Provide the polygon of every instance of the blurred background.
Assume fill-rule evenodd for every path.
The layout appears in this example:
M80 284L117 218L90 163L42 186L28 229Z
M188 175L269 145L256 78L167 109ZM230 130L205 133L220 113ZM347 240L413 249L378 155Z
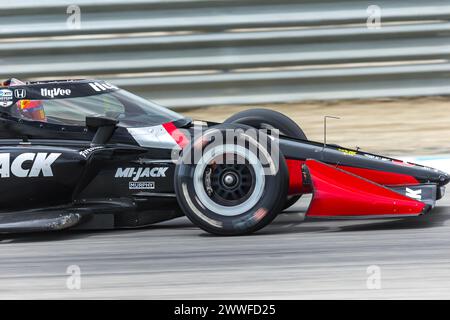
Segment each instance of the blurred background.
M323 115L333 115L342 118L329 123L328 141L350 147L360 147L368 151L396 155L450 153L450 65L450 0L411 1L391 0L387 1L291 0L50 0L0 1L0 80L12 77L24 79L100 78L195 118L220 121L237 111L258 106L278 110L290 116L300 124L310 139L322 141Z

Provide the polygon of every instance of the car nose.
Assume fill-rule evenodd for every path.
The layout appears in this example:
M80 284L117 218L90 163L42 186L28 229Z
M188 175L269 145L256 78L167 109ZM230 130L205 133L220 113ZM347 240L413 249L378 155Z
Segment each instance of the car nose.
M445 185L449 183L450 181L450 174L447 173L442 171L439 171L439 184L441 185Z

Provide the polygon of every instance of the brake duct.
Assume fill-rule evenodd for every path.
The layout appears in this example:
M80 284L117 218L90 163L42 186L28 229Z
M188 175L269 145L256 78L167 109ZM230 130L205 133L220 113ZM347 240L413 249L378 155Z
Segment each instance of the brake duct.
M403 195L385 187L350 173L316 160L306 160L303 169L309 178L313 191L313 197L307 212L305 216L312 217L340 217L344 218L369 217L393 217L416 216L426 212L431 208L426 204Z

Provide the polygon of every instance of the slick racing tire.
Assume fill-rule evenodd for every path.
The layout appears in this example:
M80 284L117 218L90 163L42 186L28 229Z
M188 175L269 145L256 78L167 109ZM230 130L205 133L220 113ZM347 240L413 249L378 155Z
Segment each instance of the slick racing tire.
M308 140L302 129L291 119L282 113L268 109L251 109L236 113L232 116L224 121L224 123L237 123L246 125L260 129L272 129L274 128L279 130L280 134L297 139Z
M175 190L180 206L188 218L197 226L208 232L219 235L244 235L257 231L270 223L282 209L287 195L289 177L287 167L282 154L275 143L263 133L248 127L228 124L217 126L207 130L197 139L193 139L191 145L184 149L182 156L178 162L175 171ZM252 135L247 130L251 129Z
M261 129L272 129L274 128L279 130L280 134L297 139L308 140L302 129L291 119L282 113L268 109L250 109L252 110L247 110L237 113L224 121L227 123L238 123ZM283 210L287 209L296 203L300 199L301 195L293 195L286 198Z

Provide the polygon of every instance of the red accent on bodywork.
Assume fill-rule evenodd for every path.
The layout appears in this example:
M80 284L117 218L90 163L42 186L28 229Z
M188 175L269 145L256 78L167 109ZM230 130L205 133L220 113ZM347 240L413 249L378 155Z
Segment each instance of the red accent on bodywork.
M315 160L307 160L306 165L309 171L313 188L313 198L307 212L307 216L373 216L393 215L397 216L408 215L418 215L424 211L425 204L395 192L382 186L336 168Z
M170 134L177 144L182 148L183 148L190 143L187 137L171 122L163 124L162 125L166 131Z
M305 162L306 161L290 159L286 159L286 163L288 168L289 174L289 184L288 195L292 195L299 194L303 193L303 185L302 166Z
M414 177L409 175L390 172L361 168L346 166L338 165L337 168L338 168L376 183L382 185L412 185L419 184L419 181Z

